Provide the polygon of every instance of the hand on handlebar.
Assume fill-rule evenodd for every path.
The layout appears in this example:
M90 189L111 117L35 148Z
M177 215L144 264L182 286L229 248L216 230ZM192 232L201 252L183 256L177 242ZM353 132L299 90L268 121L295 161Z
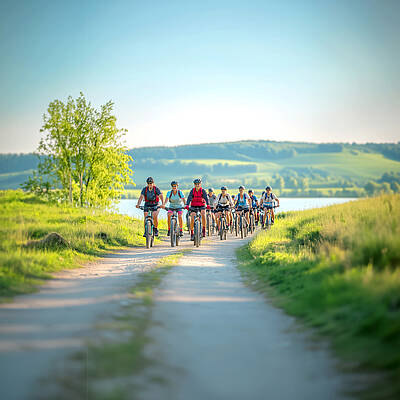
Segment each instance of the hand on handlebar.
M210 205L207 205L207 210L210 210L211 209Z
M136 204L136 208L140 208L140 205L138 204Z
M189 205L186 205L185 208L187 210L189 210Z

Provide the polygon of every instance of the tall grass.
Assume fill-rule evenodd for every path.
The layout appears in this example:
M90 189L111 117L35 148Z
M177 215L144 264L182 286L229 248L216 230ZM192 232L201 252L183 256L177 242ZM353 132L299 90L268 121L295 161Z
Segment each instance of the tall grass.
M277 302L291 314L300 317L307 323L315 327L322 333L331 337L335 348L343 357L365 367L389 372L391 384L384 388L379 386L379 398L393 398L400 393L400 195L384 195L379 197L318 209L281 214L272 229L257 236L248 246L247 255L248 262L243 264L243 270L258 279L258 288L275 294ZM377 392L372 391L368 393L373 399Z
M142 222L129 217L99 210L85 209L50 203L32 195L25 194L21 191L0 191L0 298L6 296L27 292L34 290L36 284L42 280L50 277L50 273L65 268L71 268L91 260L98 256L118 247L142 244ZM44 238L49 232L56 232L63 236L70 244L70 248L49 248L43 249L26 247L27 242Z

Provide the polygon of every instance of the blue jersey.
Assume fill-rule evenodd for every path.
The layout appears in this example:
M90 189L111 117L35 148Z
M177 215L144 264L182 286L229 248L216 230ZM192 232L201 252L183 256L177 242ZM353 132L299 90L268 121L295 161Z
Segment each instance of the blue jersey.
M253 208L257 207L257 198L254 194L253 196L250 196L250 198L252 205Z

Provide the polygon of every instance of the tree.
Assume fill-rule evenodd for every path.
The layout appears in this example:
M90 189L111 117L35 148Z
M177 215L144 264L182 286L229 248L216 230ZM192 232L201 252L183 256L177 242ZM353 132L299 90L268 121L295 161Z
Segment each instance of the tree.
M110 101L95 110L81 92L79 97L75 100L70 96L65 104L58 99L50 103L47 112L43 117L43 126L41 130L45 135L40 141L37 152L40 158L38 169L39 176L45 176L49 179L46 184L54 189L59 188L63 199L80 205L97 206L104 206L108 205L122 194L126 184L132 184L130 163L133 158L126 153L126 147L121 143L126 130L116 128L116 117L112 114L114 103ZM36 180L32 177L31 184Z

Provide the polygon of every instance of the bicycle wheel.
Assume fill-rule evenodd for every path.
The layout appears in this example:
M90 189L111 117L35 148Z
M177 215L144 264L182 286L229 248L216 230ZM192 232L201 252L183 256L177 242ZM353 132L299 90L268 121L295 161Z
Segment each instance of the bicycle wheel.
M271 217L270 213L268 213L266 223L266 227L268 231L271 227Z
M148 220L147 222L146 220L145 228L146 246L146 248L150 248L152 245L151 241L152 237L152 225L150 220Z
M224 228L223 232L224 240L228 239L227 238L227 234L228 228L226 224L226 220L224 223Z
M211 236L211 216L209 212L207 212L206 229L207 227L207 236Z
M235 228L235 235L238 236L239 234L239 220L238 216L235 216L235 222L234 220Z
M239 221L240 227L239 225L240 231L240 235L242 239L244 236L244 230L243 217L241 214L240 219L240 223Z
M221 218L220 223L220 228L219 232L220 240L223 240L224 223L224 220L225 219Z
M179 245L180 237L180 229L179 224L176 223L175 236L175 241L177 247Z
M170 235L171 247L174 247L176 242L176 237L175 239L176 231L176 223L175 219L171 217L170 228Z
M194 227L194 246L199 247L200 243L200 233L201 235L200 228L200 224L198 220L195 220Z

